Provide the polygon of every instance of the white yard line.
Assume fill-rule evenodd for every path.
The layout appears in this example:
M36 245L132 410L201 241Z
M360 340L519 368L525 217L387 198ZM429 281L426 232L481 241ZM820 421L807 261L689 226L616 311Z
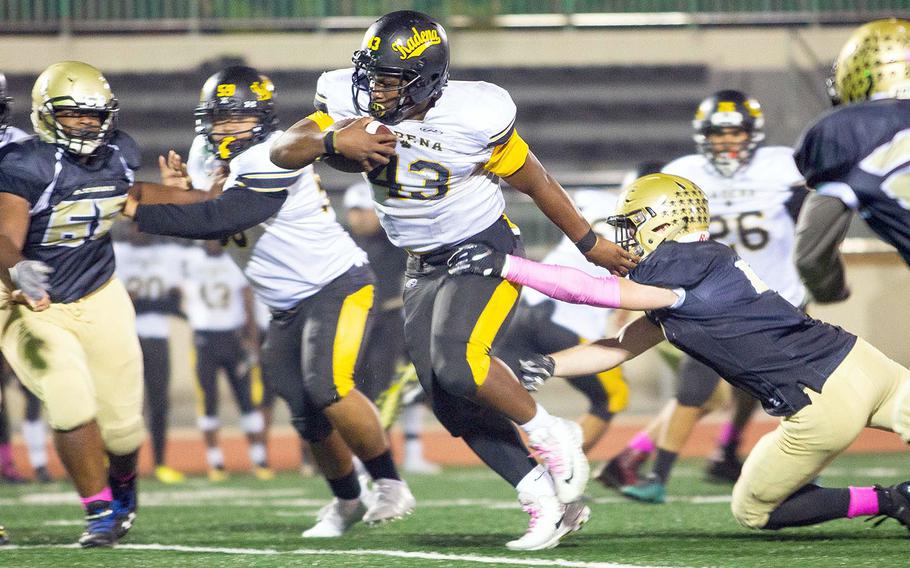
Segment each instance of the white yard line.
M295 555L315 556L320 555L347 556L375 556L443 562L460 562L484 564L500 564L518 566L557 566L565 568L671 568L666 566L635 565L607 562L585 561L574 561L559 559L530 558L524 557L520 558L497 556L444 554L445 553L396 550L362 549L345 550L301 549L282 551L270 549L227 548L215 547L199 547L179 545L147 544L121 544L116 546L115 550L155 551L189 553L264 556ZM56 548L77 548L77 545L62 545L34 546L8 545L0 548L0 555L5 551Z

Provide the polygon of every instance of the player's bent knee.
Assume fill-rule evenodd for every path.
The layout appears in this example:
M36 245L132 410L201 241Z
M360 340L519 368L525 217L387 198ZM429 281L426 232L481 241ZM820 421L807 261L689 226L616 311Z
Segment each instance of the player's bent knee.
M910 443L910 381L905 381L896 394L892 419L893 429L903 440L906 443Z
M748 488L738 482L734 487L731 503L731 511L734 517L739 524L747 528L756 529L763 529L767 526L773 506L767 505L750 492Z
M141 415L127 420L123 420L116 424L108 424L100 425L102 437L105 447L109 452L118 455L125 455L136 451L141 445L147 433Z
M291 424L298 433L301 438L311 443L317 443L326 439L332 433L332 427L328 420L320 415L319 419L313 416L292 416L290 420Z

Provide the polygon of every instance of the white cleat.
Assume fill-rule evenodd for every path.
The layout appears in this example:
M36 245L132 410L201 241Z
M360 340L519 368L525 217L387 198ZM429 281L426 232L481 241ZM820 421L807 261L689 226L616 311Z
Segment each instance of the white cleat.
M401 468L407 473L426 475L436 475L441 473L442 469L438 464L428 461L421 457L416 459L405 460Z
M582 432L579 424L560 418L556 418L554 424L547 428L542 428L529 434L529 444L534 451L533 455L539 457L553 479L557 496L560 502L568 504L578 500L582 496L590 476L590 467L582 448Z
M405 481L384 478L373 481L373 501L363 518L364 522L371 524L381 523L401 518L412 513L416 505L416 501Z
M367 511L367 507L360 499L344 500L334 498L330 503L322 507L317 515L317 523L311 528L304 531L301 536L305 538L333 538L342 536L350 527L362 519Z
M534 496L523 492L518 498L523 510L530 515L529 527L524 535L520 538L506 543L507 549L528 551L548 549L558 546L562 538L580 529L588 520L590 516L590 509L580 500L564 506L554 495Z

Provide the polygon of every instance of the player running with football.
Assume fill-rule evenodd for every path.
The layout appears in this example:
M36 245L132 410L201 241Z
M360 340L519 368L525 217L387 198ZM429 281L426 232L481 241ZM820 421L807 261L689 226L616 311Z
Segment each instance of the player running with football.
M171 153L163 171L171 184L203 188L215 183L226 189L213 192L211 200L191 205L138 205L130 201L126 208L144 232L200 239L234 241L228 249L248 278L258 298L273 312L262 355L262 373L291 408L291 422L302 438L307 440L335 498L320 511L317 524L303 533L303 537L337 537L361 519L369 523L389 521L411 513L416 504L407 484L400 479L374 405L355 386L355 375L373 301L374 279L365 255L337 222L312 168L278 168L269 161L269 151L281 135L274 110L274 86L268 78L248 66L231 66L210 77L203 86L197 117L197 134L185 169L178 155ZM359 457L375 482L375 497L367 509L352 461L352 453Z
M575 376L615 367L665 340L708 366L730 383L754 395L770 415L782 417L777 429L763 437L749 455L733 491L731 507L735 519L745 527L773 530L859 516L891 516L910 529L910 481L887 487L824 488L813 483L820 471L847 448L866 426L893 432L910 442L910 371L893 361L866 342L841 328L810 318L768 287L732 248L709 239L709 209L704 193L687 179L662 173L641 178L628 188L610 222L617 230L617 242L644 257L627 280L613 277L596 278L567 267L546 265L507 255L476 244L464 246L449 261L451 273L487 274L539 289L549 296L585 304L646 311L646 315L629 323L616 336L547 356L541 354L523 363L523 382L537 385L552 375Z
M472 276L448 276L444 265L454 246L466 242L485 243L499 251L522 253L517 228L505 217L500 178L533 198L542 211L572 239L591 261L623 272L634 265L635 256L596 236L559 184L545 171L514 128L516 109L506 90L485 82L448 81L449 51L445 29L427 15L409 10L387 13L367 29L361 48L353 54L354 67L324 73L317 82L315 112L289 129L272 148L272 162L284 168L301 168L326 155L330 164L360 165L372 185L376 209L391 242L409 252L404 296L406 345L438 419L454 436L460 436L484 462L517 489L522 506L533 519L525 536L506 545L516 550L556 547L561 537L577 529L590 512L579 500L589 475L578 425L550 415L525 392L505 365L489 353L511 315L519 295L519 287ZM539 466L529 455L513 424L519 424L528 433L531 445L546 465ZM375 119L393 133L368 134L364 126Z

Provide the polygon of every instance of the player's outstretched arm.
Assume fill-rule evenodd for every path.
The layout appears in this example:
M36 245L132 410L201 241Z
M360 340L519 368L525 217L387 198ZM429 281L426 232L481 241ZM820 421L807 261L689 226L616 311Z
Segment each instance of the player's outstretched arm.
M359 118L338 129L330 128L332 119L323 113L327 123L323 128L310 117L300 120L280 136L273 145L270 152L270 158L273 164L284 169L299 169L311 164L321 156L338 154L362 164L364 171L369 171L378 166L388 164L390 156L395 153L395 148L388 143L398 141L393 134L370 134L365 129L366 124L374 119L367 117Z
M598 340L592 343L577 346L551 355L555 365L553 375L563 377L573 377L599 373L616 367L662 342L665 338L660 327L651 322L647 317L642 316L634 320L621 329L615 336Z
M511 282L533 288L548 296L561 301L607 308L620 308L634 310L648 310L669 307L677 303L680 296L670 289L644 285L614 276L593 276L574 268L559 265L545 264L495 251L483 244L468 244L458 248L448 261L449 273L455 275L468 273L503 278Z
M583 217L561 185L547 172L532 152L528 152L524 165L513 174L502 179L517 190L530 196L542 212L572 240L592 263L605 267L613 273L619 275L626 275L637 263L638 257L626 251L617 245L599 237L595 234L587 220Z

